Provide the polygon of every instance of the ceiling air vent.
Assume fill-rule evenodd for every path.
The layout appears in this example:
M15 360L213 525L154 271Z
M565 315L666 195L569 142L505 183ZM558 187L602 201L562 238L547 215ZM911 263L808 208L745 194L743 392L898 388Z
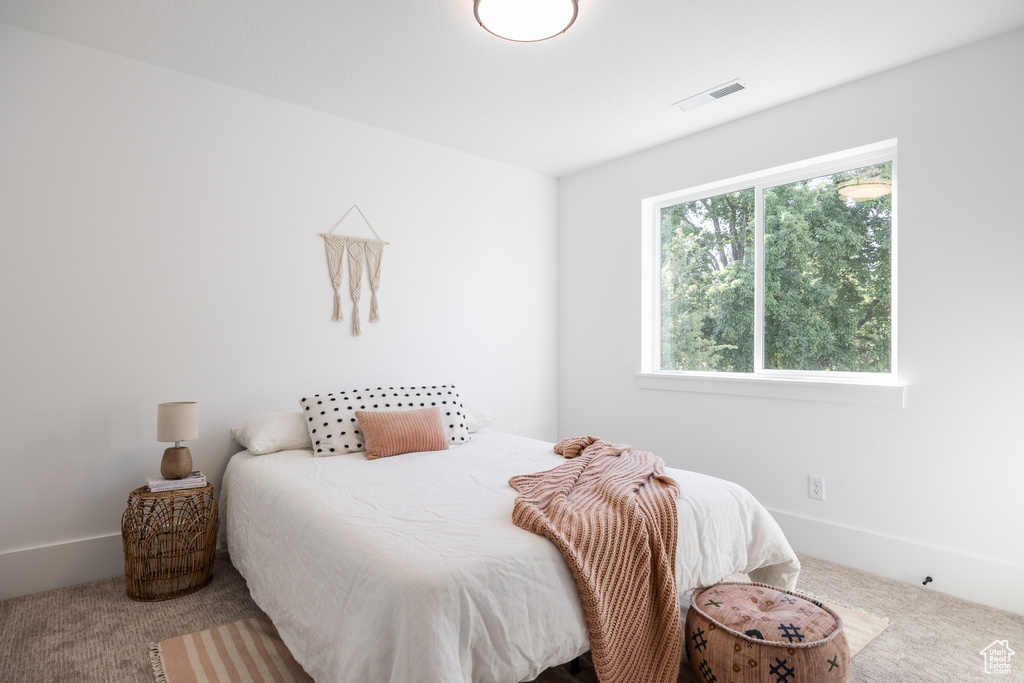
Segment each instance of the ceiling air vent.
M736 79L685 99L672 104L683 112L717 100L734 93L742 91L750 87L749 84L741 79Z

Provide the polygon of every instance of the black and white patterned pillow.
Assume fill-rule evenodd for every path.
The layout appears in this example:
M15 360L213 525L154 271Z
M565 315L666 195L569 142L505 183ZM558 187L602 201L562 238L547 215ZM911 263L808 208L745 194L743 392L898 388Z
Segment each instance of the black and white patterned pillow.
M355 416L355 411L411 410L435 406L439 408L448 445L460 445L470 441L462 402L453 384L409 387L381 387L350 390L301 398L300 405L311 440L314 458L366 450L361 428Z

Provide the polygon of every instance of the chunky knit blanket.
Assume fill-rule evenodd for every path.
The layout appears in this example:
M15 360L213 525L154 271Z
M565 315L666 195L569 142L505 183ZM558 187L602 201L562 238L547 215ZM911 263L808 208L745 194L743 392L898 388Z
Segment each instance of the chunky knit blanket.
M554 449L571 460L549 471L512 477L509 482L520 494L514 503L513 520L517 526L551 539L565 557L575 577L587 623L595 670L601 683L675 683L683 650L675 562L678 522L676 504L680 491L676 482L664 474L664 461L650 453L634 451L627 445L613 445L589 436L562 440Z

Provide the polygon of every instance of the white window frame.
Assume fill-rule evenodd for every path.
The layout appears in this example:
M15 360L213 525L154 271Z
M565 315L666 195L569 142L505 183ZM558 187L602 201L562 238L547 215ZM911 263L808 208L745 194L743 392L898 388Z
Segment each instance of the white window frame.
M905 400L904 386L900 385L897 364L898 273L897 236L897 158L896 139L882 142L657 196L642 200L642 248L641 369L636 381L641 388L819 401L902 408ZM892 160L892 250L891 368L889 373L802 371L764 369L764 189ZM660 283L661 257L661 212L663 208L749 188L755 190L755 270L754 373L674 371L660 369L661 338Z

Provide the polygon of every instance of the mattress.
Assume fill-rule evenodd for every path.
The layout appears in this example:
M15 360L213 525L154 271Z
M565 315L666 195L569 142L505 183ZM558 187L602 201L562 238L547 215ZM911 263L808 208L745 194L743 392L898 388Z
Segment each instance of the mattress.
M565 560L549 540L516 527L510 520L516 492L507 484L510 476L549 469L565 461L553 452L551 443L483 430L470 443L444 451L413 453L369 461L362 452L315 459L308 449L255 456L244 450L231 458L223 480L221 499L225 538L232 561L246 580L253 599L271 618L297 661L319 682L514 682L531 680L548 667L569 661L588 650L587 629L573 577ZM754 580L793 590L800 564L774 519L745 489L733 483L688 471L666 468L680 486L677 570L680 592L719 581L734 572L749 572Z

